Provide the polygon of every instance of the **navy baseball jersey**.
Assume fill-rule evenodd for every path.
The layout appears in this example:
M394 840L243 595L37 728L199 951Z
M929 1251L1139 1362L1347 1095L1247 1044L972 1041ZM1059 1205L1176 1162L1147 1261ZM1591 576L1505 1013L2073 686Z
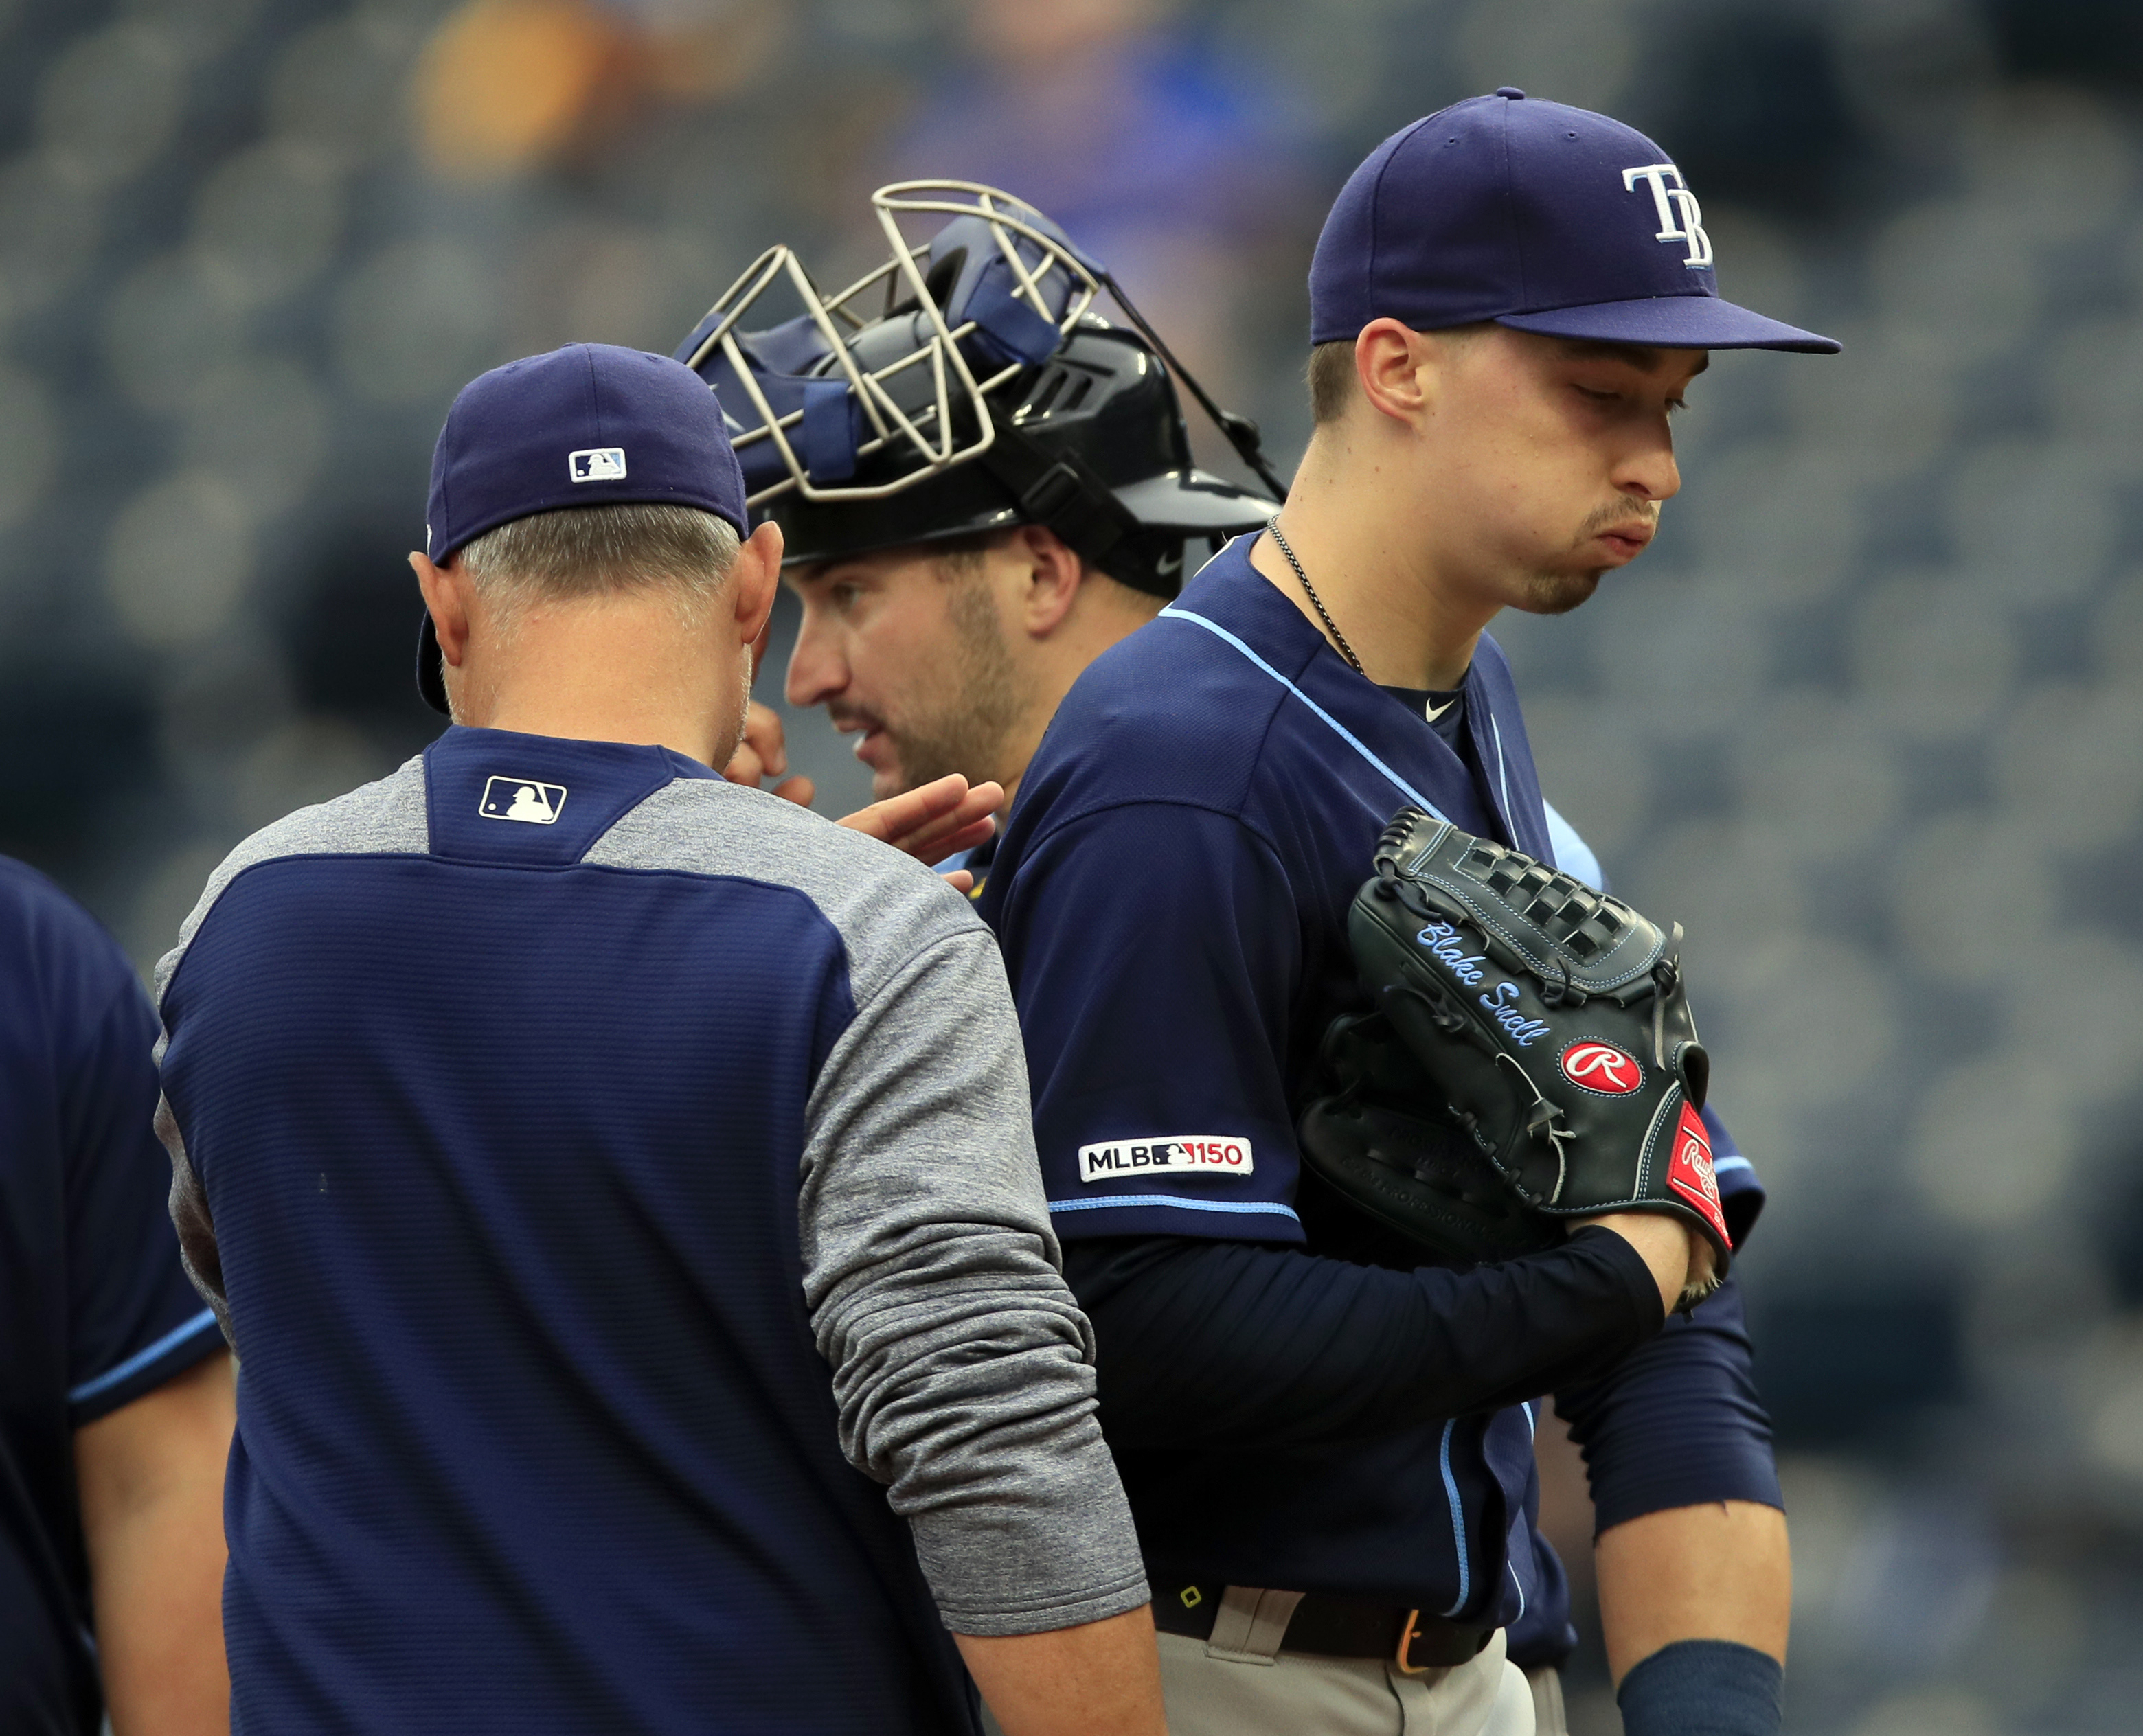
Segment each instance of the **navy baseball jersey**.
M1644 1406L1617 1407L1602 1374L1627 1355L1686 1400L1689 1369L1701 1368L1740 1434L1715 1476L1690 1452L1649 1471L1668 1506L1733 1496L1777 1499L1733 1290L1660 1333L1658 1294L1626 1244L1602 1230L1464 1282L1373 1228L1299 1170L1294 1126L1330 1019L1362 1006L1344 918L1383 825L1409 803L1596 879L1599 868L1542 798L1507 664L1484 636L1462 685L1463 739L1447 741L1418 702L1367 682L1252 565L1239 538L1156 621L1097 660L1071 691L1028 771L980 907L1000 935L1027 1038L1039 1159L1075 1283L1087 1305L1164 1256L1179 1268L1156 1294L1204 1298L1173 1321L1101 1316L1105 1417L1153 1570L1245 1584L1386 1597L1458 1619L1536 1635L1530 1663L1568 1645L1561 1571L1532 1526L1537 1498L1529 1397L1568 1385L1626 1436L1657 1425ZM1761 1194L1725 1130L1709 1116L1730 1221L1744 1230ZM1179 1254L1205 1240L1297 1247L1337 1259L1283 1265L1250 1249L1193 1273ZM1354 1288L1342 1306L1310 1293L1316 1273Z
M129 1403L223 1347L214 1318L187 1282L166 1208L171 1169L154 1135L156 1018L127 959L107 933L50 882L20 863L0 858L0 1729L30 1736L91 1736L101 1722L87 1566L75 1498L73 1431Z
M1018 1039L997 951L966 902L918 863L664 749L456 728L391 778L270 828L223 864L161 973L164 1086L190 1254L216 1282L245 1368L228 1498L227 1638L239 1731L968 1731L972 1695L944 1627L985 1635L1067 1626L1136 1606L1146 1595L1127 1511L1095 1422L1088 1330L1062 1282L1027 1140Z

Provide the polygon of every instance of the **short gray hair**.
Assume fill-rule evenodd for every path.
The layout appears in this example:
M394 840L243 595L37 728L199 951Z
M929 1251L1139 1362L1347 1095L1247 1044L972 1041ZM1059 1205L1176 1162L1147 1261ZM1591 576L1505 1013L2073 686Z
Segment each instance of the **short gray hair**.
M740 535L727 522L700 508L657 503L619 503L551 510L509 522L480 536L459 550L457 556L481 595L509 622L529 605L657 589L672 591L685 621L694 626L722 588L740 551Z

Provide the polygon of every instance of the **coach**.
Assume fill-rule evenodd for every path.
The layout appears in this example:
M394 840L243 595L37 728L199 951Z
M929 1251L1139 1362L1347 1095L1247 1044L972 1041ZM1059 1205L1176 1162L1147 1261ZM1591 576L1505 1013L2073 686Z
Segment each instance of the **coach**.
M1031 1144L1018 1037L996 947L962 898L914 861L715 774L737 742L752 644L771 609L781 545L772 527L744 540L743 485L714 399L682 365L630 350L581 344L491 372L456 400L435 452L425 554L412 556L428 606L425 646L458 725L392 776L258 833L220 866L160 974L166 1130L182 1244L246 1366L229 1486L227 1627L238 1730L967 1732L976 1715L961 1656L1008 1732L1161 1732L1146 1580L1121 1488L1094 1421L1091 1332L1062 1281Z

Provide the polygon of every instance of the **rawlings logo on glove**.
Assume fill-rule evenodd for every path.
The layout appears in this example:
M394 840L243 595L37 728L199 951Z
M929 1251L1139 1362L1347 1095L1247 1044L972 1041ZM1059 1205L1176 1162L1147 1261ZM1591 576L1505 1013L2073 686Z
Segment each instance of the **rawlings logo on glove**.
M1621 1096L1639 1089L1645 1081L1641 1062L1609 1044L1589 1041L1571 1044L1563 1052L1560 1064L1564 1076L1578 1087L1610 1096Z
M1637 1209L1681 1217L1711 1241L1721 1276L1732 1252L1700 1113L1710 1071L1689 1008L1678 959L1680 930L1663 931L1627 905L1524 855L1409 808L1386 828L1349 920L1357 969L1377 1011L1336 1021L1322 1052L1333 1092L1311 1103L1300 1125L1304 1160L1357 1206L1443 1254L1478 1262L1554 1245L1568 1219Z

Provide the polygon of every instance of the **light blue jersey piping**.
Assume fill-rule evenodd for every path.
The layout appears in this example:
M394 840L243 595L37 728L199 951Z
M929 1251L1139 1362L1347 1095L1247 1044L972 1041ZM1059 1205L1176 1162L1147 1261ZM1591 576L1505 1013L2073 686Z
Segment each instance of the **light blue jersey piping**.
M1506 1565L1519 1600L1519 1608L1511 1626L1523 1620L1527 1606L1527 1600L1522 1585L1516 1573L1514 1562L1507 1559ZM1537 1439L1537 1427L1533 1403L1530 1402L1522 1402L1519 1407L1528 1427L1529 1440Z
M204 1308L200 1313L106 1372L70 1390L67 1395L68 1403L77 1403L110 1388L145 1368L188 1338L216 1325L214 1311Z
M1160 611L1161 618L1183 620L1214 634L1292 694L1415 805L1439 820L1448 820L1435 805L1383 761L1370 749L1292 681L1274 668L1239 637L1206 617L1171 605Z
M1455 1616L1467 1603L1470 1593L1470 1570L1465 1522L1460 1495L1450 1462L1450 1447L1456 1419L1446 1421L1440 1443L1439 1463L1450 1506L1459 1577L1458 1594L1453 1604L1443 1614L1447 1619Z
M1261 1214L1281 1215L1299 1223L1298 1214L1287 1205L1272 1202L1217 1202L1185 1199L1166 1195L1121 1195L1050 1202L1048 1209L1052 1213L1122 1207L1166 1206L1190 1210L1234 1214Z
M1502 817L1509 835L1515 837L1517 833L1512 812L1512 803L1508 784L1507 766L1500 735L1500 725L1491 711L1490 721L1498 761L1498 775L1502 801Z

